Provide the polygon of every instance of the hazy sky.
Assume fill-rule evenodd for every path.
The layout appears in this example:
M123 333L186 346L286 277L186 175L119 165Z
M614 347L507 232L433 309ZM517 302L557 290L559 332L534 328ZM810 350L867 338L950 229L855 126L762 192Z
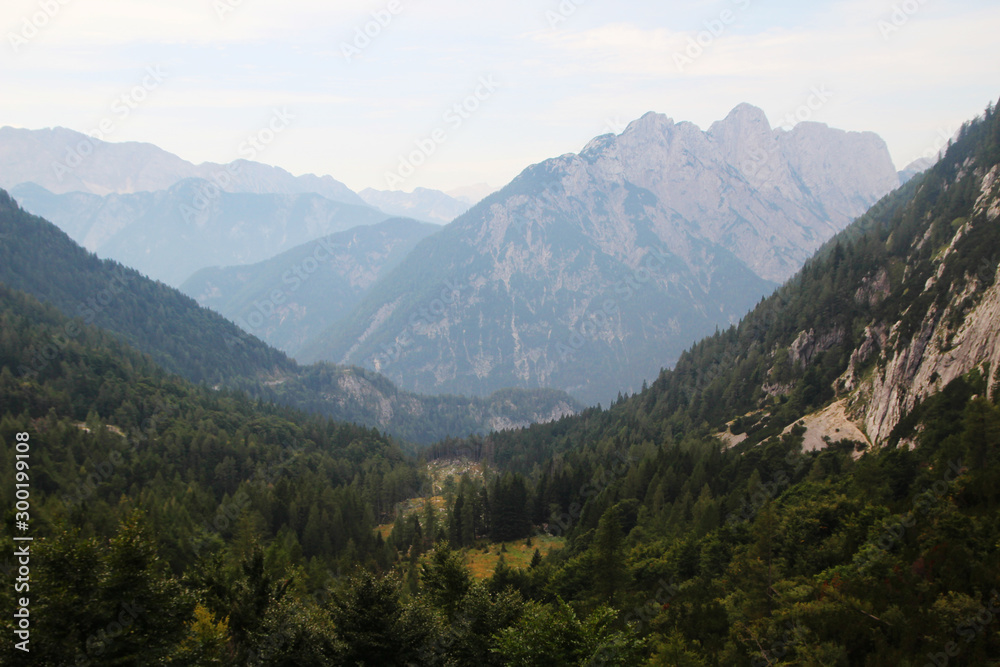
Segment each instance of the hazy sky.
M482 181L500 187L531 163L581 149L594 136L616 130L650 110L706 127L743 101L762 107L775 127L793 113L843 129L876 131L885 139L898 166L937 149L957 127L1000 96L1000 3L990 0L846 0L842 2L567 0L371 0L4 0L0 12L0 125L34 128L62 126L85 132L110 126L109 141L149 141L192 161L227 162L245 155L247 136L267 139L276 109L294 117L286 129L255 151L256 159L300 173L330 174L356 190L425 187L446 189ZM407 177L388 181L387 172ZM401 156L415 168L400 167Z

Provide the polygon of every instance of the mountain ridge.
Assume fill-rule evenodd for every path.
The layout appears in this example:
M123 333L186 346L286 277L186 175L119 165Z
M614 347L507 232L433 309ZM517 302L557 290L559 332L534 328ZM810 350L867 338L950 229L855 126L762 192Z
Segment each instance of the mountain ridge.
M183 179L165 190L127 194L96 195L87 193L52 194L37 184L23 184L12 190L28 210L52 221L87 249L138 269L152 277L176 286L204 267L251 263L265 260L276 254L327 235L361 225L383 222L388 216L364 203L360 206L328 199L316 193L274 194L216 192L208 198L204 194L211 184L203 179Z
M108 142L62 127L32 130L0 126L0 188L8 189L25 182L34 182L56 194L80 191L98 195L127 194L164 190L187 178L200 178L210 182L212 187L223 191L265 194L319 194L335 201L361 206L367 205L356 193L332 177L307 174L297 177L283 169L243 158L224 164L207 162L196 165L151 143L141 142ZM245 155L257 155L254 148Z
M425 242L350 316L305 347L299 356L306 361L324 359L378 368L406 387L479 394L513 381L520 386L556 386L591 404L609 400L618 390L632 390L673 362L685 346L719 326L731 325L800 265L822 243L900 182L883 141L869 133L849 133L812 123L788 131L771 130L761 110L743 104L708 130L652 112L629 124L622 134L596 137L578 154L568 154L528 167L517 178L448 225L432 242ZM468 298L430 323L426 335L414 337L406 322L448 280L468 283ZM815 159L800 154L824 138L837 149ZM669 258L660 274L651 274L643 264L654 251ZM501 328L478 335L487 322ZM576 355L582 339L588 347L587 355ZM837 175L834 187L826 184L830 173ZM401 345L408 353L395 360Z
M504 391L482 399L451 396L422 396L401 390L373 372L327 364L303 368L283 354L178 291L111 260L101 260L72 241L67 234L48 221L23 211L6 191L0 190L0 280L12 289L22 291L59 309L66 316L106 330L146 355L166 371L215 388L229 387L245 391L250 396L285 404L342 421L383 429L404 440L424 444L451 436L524 425L538 419L556 419L575 412L580 406L561 392ZM51 346L35 351L31 365L16 370L24 376L33 375L60 361L61 340L54 340ZM66 329L71 340L80 327Z
M207 307L238 323L243 329L293 356L301 344L347 314L379 277L397 265L420 240L440 230L440 226L405 218L392 218L375 224L358 227L313 240L258 263L226 267L208 267L196 272L178 288Z

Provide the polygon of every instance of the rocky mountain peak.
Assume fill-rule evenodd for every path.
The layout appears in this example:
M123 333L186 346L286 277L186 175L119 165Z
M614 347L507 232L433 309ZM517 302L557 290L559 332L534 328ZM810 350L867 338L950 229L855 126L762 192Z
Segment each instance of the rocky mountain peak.
M710 126L708 133L714 139L723 141L755 134L772 135L772 130L770 124L763 110L748 103L740 103L723 120L717 121Z
M737 321L758 298L792 275L821 244L899 183L885 145L822 127L786 134L773 131L761 109L742 104L708 131L653 111L632 122L622 133L596 137L578 154L563 155L529 167L508 186L422 243L390 277L372 289L381 298L360 304L348 323L333 328L302 349L303 360L323 359L375 368L410 389L483 394L504 386L563 388L586 402L605 401L619 390L632 390L676 359L678 353L698 336ZM448 284L462 284L461 297L418 331L407 323ZM802 145L819 152L815 157L795 153Z

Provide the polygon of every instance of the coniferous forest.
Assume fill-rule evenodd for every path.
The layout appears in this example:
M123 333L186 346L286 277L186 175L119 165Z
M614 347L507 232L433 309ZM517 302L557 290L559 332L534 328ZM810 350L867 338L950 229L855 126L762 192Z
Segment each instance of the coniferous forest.
M217 355L212 348L228 332L163 285L92 316L71 311L75 297L42 299L11 279L0 285L0 492L16 497L15 443L30 439L31 503L30 665L670 665L674 666L785 665L1000 665L1000 397L996 369L979 364L920 399L881 443L828 439L824 447L805 452L802 419L850 392L840 381L850 367L858 378L880 372L881 357L853 355L876 323L894 324L883 351L904 349L921 334L922 317L933 308L960 321L992 293L1000 247L1000 226L982 205L984 176L1000 164L1000 116L993 107L965 127L937 166L892 194L828 244L791 280L738 324L698 343L643 391L550 423L424 445L324 414L261 389L260 370L287 371L293 362L246 335ZM76 262L97 262L84 253L17 273L73 291L104 288L66 283L61 273ZM3 596L3 664L27 664L14 648L16 600ZM801 331L839 332L807 359L795 345ZM8 551L0 561L3 589L15 590L20 564ZM859 290L880 271L888 277L883 299L858 298ZM4 516L5 543L15 534L15 508ZM8 198L0 216L23 215Z

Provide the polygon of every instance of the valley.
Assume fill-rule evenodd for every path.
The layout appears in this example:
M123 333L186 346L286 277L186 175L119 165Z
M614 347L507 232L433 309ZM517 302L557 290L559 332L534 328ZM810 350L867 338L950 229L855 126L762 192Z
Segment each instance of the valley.
M995 100L997 7L961 0L890 8L860 3L533 4L364 3L131 3L127 9L95 0L85 8L8 3L0 135L0 532L0 665L180 667L792 667L1000 667L1000 193L1000 111Z

